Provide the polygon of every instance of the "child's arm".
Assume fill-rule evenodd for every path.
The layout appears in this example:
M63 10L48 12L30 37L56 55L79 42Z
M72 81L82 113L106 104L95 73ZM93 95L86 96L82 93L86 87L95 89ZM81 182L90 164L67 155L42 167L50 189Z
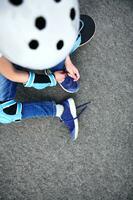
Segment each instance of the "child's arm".
M66 70L67 70L69 76L71 77L76 81L78 81L80 79L80 75L78 70L73 64L70 58L70 56L67 56L66 60L65 61Z
M2 57L0 59L0 74L1 74L7 78L8 79L14 82L22 83L26 83L28 81L29 77L29 73L27 72L18 70L14 68L14 67L6 58ZM56 72L54 73L56 81L59 82L60 82L64 81L66 74L64 72L60 71L58 72Z
M20 71L14 68L14 67L6 58L2 57L0 59L0 74L1 74L7 78L8 79L14 82L22 83L26 83L27 82L29 77L29 73L24 71Z

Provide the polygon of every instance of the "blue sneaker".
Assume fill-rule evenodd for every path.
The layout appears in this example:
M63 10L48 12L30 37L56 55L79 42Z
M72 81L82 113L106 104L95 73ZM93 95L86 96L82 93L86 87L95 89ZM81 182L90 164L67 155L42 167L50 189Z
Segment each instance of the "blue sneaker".
M64 108L64 111L61 117L61 121L65 122L64 123L68 128L70 132L70 136L73 141L75 141L77 139L79 130L78 119L81 114L85 111L87 107L91 102L88 102L83 104L76 107L75 104L74 100L71 98L69 98L69 99L63 102L62 104ZM80 109L80 111L78 115L77 114L77 110Z
M79 88L79 84L76 80L75 82L74 79L69 76L66 76L65 80L61 83L58 84L62 87L62 89L69 93L74 93L78 92L78 91L80 87ZM52 73L51 70L47 69L46 71L45 69L45 74L48 75Z
M77 139L78 135L79 128L78 123L78 119L76 109L75 103L73 99L71 98L69 98L69 99L63 102L62 104L64 107L64 111L61 117L61 121L63 121L68 128L70 132L70 136L73 141Z
M66 76L65 80L61 83L59 84L63 89L64 90L69 93L74 93L78 92L78 91L80 87L79 88L79 84L76 80L75 82L74 79L69 76Z

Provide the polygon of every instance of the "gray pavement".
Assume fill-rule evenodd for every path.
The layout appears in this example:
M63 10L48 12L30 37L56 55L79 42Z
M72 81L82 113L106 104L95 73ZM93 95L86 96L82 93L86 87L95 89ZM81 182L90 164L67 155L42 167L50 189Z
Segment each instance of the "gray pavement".
M71 95L75 100L77 104L92 100L92 104L88 110L80 117L80 132L78 140L74 143L70 142L68 131L62 123L57 119L45 119L29 120L16 124L11 124L6 126L0 125L0 199L3 200L133 200L133 108L133 0L80 0L81 12L89 15L93 17L96 23L97 30L94 39L86 46L78 50L73 56L73 61L79 68L81 75L81 90L75 95ZM19 85L16 99L27 100L40 100L53 99L58 102L70 96L60 88L52 89L47 89L44 91L36 91L32 89L26 89Z

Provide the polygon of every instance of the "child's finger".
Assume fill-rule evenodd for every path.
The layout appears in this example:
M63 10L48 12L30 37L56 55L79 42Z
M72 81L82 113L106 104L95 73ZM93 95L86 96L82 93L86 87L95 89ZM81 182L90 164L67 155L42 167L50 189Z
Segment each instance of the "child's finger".
M79 79L77 76L75 80L74 78L74 81L78 81Z
M77 71L77 68L75 72L78 80L80 79L80 75L78 69Z
M76 81L77 79L77 77L75 73L74 72L71 74L73 79Z
M73 77L73 75L69 73L68 72L68 77L69 75L72 79Z

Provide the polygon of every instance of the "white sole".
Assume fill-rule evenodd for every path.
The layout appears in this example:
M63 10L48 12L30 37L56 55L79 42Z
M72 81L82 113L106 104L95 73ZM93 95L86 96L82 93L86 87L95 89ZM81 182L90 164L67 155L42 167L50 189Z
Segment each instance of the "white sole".
M73 94L78 92L79 90L79 89L76 91L75 92L71 92L65 89L61 84L62 83L59 83L60 87L65 91L68 93Z
M71 98L69 98L68 101L70 107L71 113L73 117L74 118L78 117L77 116L76 106L74 100ZM75 138L72 140L76 140L78 136L79 128L78 119L76 119L74 120L75 128Z

